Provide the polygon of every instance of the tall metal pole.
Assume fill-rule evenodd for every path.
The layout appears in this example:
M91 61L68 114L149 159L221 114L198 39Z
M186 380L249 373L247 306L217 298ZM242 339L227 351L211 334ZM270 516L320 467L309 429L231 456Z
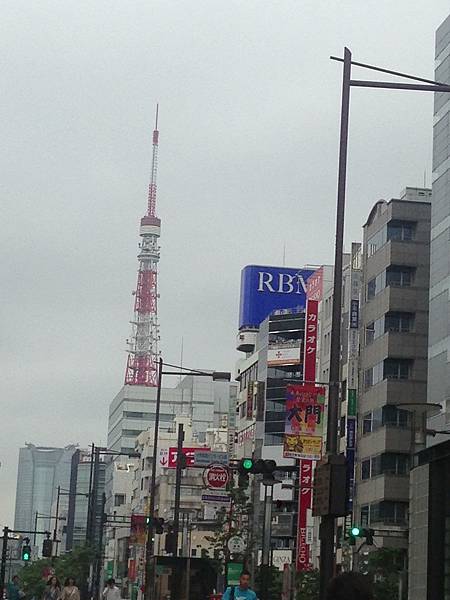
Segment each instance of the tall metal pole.
M0 597L3 598L3 593L5 585L6 566L7 558L8 537L9 533L9 528L4 526L3 533L3 541L1 557L0 576Z
M106 500L106 495L103 491L102 498L102 503L100 523L99 530L98 538L97 553L95 567L93 597L98 599L100 591L100 584L102 568L103 550L103 541L104 519Z
M342 300L342 271L345 205L349 113L351 69L351 51L345 47L344 54L340 134L337 204L336 215L336 228L332 319L331 336L327 436L326 449L328 456L336 455L338 450L338 429L339 407L341 335ZM335 518L331 515L322 516L320 531L320 599L324 600L326 587L329 580L334 576L335 558L334 540L335 536Z
M53 544L55 555L54 554L55 558L58 554L57 547L57 532L59 516L59 509L60 497L61 489L59 485L57 488L57 502L56 506L55 523L53 534Z
M181 483L182 479L182 471L185 463L183 453L184 429L183 425L181 422L178 426L177 453L176 475L175 490L174 513L174 524L173 529L175 544L174 551L175 563L175 577L172 579L173 583L173 588L171 591L171 597L175 600L180 600L180 581L182 577L181 566L178 561L178 549L180 522Z
M268 590L270 586L270 580L271 576L270 569L271 541L272 500L273 496L273 486L269 485L265 485L264 502L264 513L262 537L262 550L261 573L261 586L260 595L262 600L268 600Z
M92 516L92 484L94 465L94 461L95 445L93 442L91 445L90 476L89 479L89 486L88 509L87 513L86 536L86 543L88 543L90 539L91 524Z
M176 475L175 490L174 513L174 526L173 530L176 543L175 546L175 551L174 555L178 557L178 541L179 537L180 515L181 487L182 473L184 462L183 452L184 430L183 424L181 422L178 426L177 453Z
M152 469L150 487L150 494L149 519L146 544L145 565L145 600L152 600L154 587L155 575L155 568L153 556L154 552L154 544L153 540L154 532L154 526L153 521L155 509L156 476L157 464L158 442L161 398L163 367L163 361L160 357L158 368L158 380L156 404L154 432L154 438L152 462Z
M36 511L35 515L35 519L34 534L33 543L34 547L36 547L36 543L37 537L36 539L37 534L38 516L38 511Z

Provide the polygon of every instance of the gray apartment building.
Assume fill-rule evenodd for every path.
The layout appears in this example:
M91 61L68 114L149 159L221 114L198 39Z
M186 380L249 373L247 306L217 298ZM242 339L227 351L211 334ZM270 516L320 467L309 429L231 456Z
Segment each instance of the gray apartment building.
M363 272L361 297L360 374L358 408L359 421L358 428L355 516L363 526L368 525L377 531L377 546L406 547L409 503L409 474L413 447L411 429L412 422L411 403L425 403L427 398L428 309L429 285L431 190L419 188L406 188L400 199L380 200L374 205L364 226L363 243Z

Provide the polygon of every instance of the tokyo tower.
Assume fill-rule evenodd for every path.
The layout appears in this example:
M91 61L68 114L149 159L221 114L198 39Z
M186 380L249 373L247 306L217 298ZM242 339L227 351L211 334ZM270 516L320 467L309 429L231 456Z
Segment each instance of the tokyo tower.
M157 315L157 274L160 251L159 243L161 222L156 215L157 167L159 134L158 127L158 104L156 110L156 122L153 134L153 145L151 175L148 190L148 205L146 215L141 219L140 230L141 241L138 255L139 267L134 307L134 317L132 321L132 335L127 341L129 348L125 376L125 385L157 387L157 367L159 358L158 343L160 338Z

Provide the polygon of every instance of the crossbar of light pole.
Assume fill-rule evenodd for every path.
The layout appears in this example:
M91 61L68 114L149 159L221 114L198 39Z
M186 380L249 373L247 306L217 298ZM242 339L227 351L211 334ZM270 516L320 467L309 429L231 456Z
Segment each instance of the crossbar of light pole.
M420 77L384 68L355 61L351 60L351 65L361 67L366 69L384 73L403 78L409 79L414 81L418 81L435 85L446 85L446 84L425 78ZM343 58L332 56L330 56L330 59L339 62L344 62Z
M450 85L440 85L412 84L392 82L383 82L363 80L351 80L349 84L353 87L378 88L385 89L420 91L443 92L450 92Z

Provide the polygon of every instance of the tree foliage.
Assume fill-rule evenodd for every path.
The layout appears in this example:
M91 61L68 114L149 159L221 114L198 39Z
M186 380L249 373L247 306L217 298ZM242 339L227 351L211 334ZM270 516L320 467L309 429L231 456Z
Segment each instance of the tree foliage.
M375 596L376 600L398 600L399 586L399 578L404 570L405 558L405 550L401 549L387 548L381 548L368 554L368 574L373 578Z
M297 597L301 600L319 600L319 570L315 569L313 570L305 571L296 573L295 582Z
M22 585L27 597L41 598L45 589L48 577L48 573L50 568L54 569L55 574L63 585L65 580L69 577L73 577L79 587L84 587L89 573L89 567L94 555L93 550L88 547L77 547L70 552L54 559L43 559L34 561L24 566L19 573Z

